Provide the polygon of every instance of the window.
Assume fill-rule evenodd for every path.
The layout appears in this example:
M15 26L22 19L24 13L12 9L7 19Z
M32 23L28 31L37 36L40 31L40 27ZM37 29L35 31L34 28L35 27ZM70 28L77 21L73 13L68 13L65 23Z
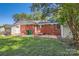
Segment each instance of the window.
M19 28L19 26L16 26L16 28Z

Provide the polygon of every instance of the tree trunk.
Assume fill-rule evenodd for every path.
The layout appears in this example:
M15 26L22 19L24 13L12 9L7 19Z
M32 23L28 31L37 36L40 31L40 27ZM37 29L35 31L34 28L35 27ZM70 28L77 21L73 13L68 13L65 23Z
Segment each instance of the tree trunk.
M77 22L72 20L70 20L67 22L72 33L73 37L74 47L77 49L79 49L79 26Z
M76 33L73 37L74 42L74 46L78 49L79 49L79 34Z

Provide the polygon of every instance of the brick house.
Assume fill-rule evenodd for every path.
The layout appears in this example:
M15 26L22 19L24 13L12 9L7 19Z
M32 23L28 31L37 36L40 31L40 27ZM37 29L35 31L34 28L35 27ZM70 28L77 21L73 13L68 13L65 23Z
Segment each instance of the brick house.
M15 23L14 24L11 29L11 34L14 35L22 35L20 36L25 35L48 35L57 36L55 37L61 36L61 27L57 22L53 21L41 21L27 20L21 20Z

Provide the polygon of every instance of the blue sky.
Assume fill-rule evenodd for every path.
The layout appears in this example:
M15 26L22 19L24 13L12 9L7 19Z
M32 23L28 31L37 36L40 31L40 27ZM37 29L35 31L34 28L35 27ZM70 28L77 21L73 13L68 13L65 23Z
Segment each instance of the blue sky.
M29 3L24 3L26 4L22 3L0 3L0 25L7 24L13 24L14 22L12 18L13 15L17 13L27 13L27 14L31 13L30 6L32 5Z

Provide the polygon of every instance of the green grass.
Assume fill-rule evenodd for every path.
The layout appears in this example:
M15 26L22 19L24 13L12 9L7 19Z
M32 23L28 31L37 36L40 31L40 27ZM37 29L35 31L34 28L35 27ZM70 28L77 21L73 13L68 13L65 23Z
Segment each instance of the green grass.
M25 37L18 37L10 36L6 37L0 36L0 55L5 56L3 55L8 56L55 56L59 55L57 56L70 55L74 55L74 51L69 48L69 46L65 45L66 44L58 40L52 39L43 38L39 38Z

